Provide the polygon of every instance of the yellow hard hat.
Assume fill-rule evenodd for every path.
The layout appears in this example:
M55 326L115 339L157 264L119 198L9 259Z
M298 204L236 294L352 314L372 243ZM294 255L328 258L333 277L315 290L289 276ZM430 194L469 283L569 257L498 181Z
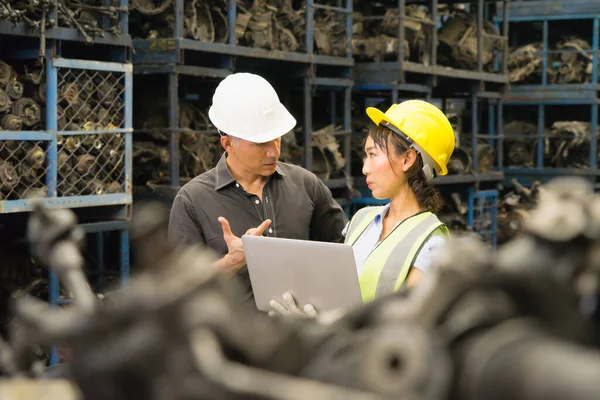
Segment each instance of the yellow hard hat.
M384 113L375 107L367 107L366 113L376 125L385 126L408 141L413 148L422 155L426 177L431 174L428 168L434 169L437 175L444 175L448 174L447 164L454 150L455 144L455 138L452 126L443 112L435 106L423 100L409 100L398 104L394 104Z

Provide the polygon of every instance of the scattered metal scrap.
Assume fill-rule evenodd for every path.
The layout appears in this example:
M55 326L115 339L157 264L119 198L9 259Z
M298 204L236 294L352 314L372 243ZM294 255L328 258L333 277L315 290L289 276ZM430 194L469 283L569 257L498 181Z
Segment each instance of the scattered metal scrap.
M167 104L153 103L144 108L144 113L139 115L142 121L140 125L139 134L133 144L133 161L136 166L134 173L134 184L145 185L159 185L169 177L169 138L171 130L168 126L168 119ZM180 162L180 176L186 181L214 167L222 154L219 136L206 115L199 107L180 98L179 126Z
M0 20L5 20L15 23L24 23L30 28L41 32L54 27L61 27L77 29L88 43L92 43L95 37L104 37L107 32L118 36L122 34L120 22L120 16L123 12L127 12L127 8L121 8L119 0L66 0L57 2L50 0L17 0L8 2L6 1L0 2ZM56 9L57 20L49 19L50 13Z
M591 82L593 63L593 57L590 44L581 38L572 36L562 39L556 43L554 50L561 52L548 54L547 71L547 82L551 84L586 83ZM532 43L513 49L509 55L508 62L509 78L510 82L529 83L541 83L542 67L543 63L541 43Z
M388 61L397 59L398 49L398 29L399 17L397 8L387 9L380 19L372 19L368 12L355 12L353 16L353 36L352 40L353 54L357 60L366 61ZM404 59L416 62L427 62L429 58L429 41L431 37L431 27L425 22L430 22L427 7L410 3L406 8L405 16L412 18L422 19L425 23L421 23L413 20L405 20L405 38L403 43L404 49Z
M577 121L557 121L543 131L542 146L544 166L558 168L589 168L589 159L591 148L591 127L589 122ZM521 121L512 121L503 127L506 139L505 143L507 166L512 167L533 167L537 153L537 146L539 142L537 125ZM599 126L596 132L600 132Z
M529 212L537 205L538 197L541 185L538 180L529 188L522 185L514 178L512 182L514 189L505 194L502 198L499 204L498 211L497 225L498 243L505 243L521 234L525 231L525 223Z
M306 50L306 14L305 3L295 9L292 0L237 0L237 12L234 43L250 47L294 52ZM229 31L227 12L228 2L224 0L195 0L184 3L184 37L206 42L224 43L228 41ZM132 0L131 9L139 12L132 14L132 35L146 38L173 37L174 18L172 0L167 0L156 3L145 0ZM317 9L314 13L314 30L313 35L316 53L327 55L342 56L346 55L347 39L345 19L344 15L330 10Z
M418 285L347 311L333 320L324 313L317 321L305 318L270 318L241 302L236 281L221 274L210 264L215 258L199 247L172 248L166 239L168 211L152 203L137 211L132 229L137 261L143 272L133 280L129 288L112 293L101 302L93 296L82 274L77 252L80 234L69 211L34 210L28 235L37 258L53 264L70 290L79 292L71 308L57 310L26 295L12 301L16 316L9 342L0 341L0 356L10 379L0 380L0 393L12 395L23 386L23 381L45 374L30 356L30 347L58 342L69 346L73 352L63 371L62 380L47 381L49 385L63 384L62 399L265 399L280 400L345 398L352 400L409 398L419 400L522 400L595 399L599 390L600 357L593 309L580 310L581 300L599 297L600 265L595 258L600 244L599 198L589 186L572 177L548 184L538 205L527 218L523 234L494 252L473 238L455 237L441 250L433 266Z
M455 9L439 30L438 35L439 43L437 51L438 62L442 65L462 69L472 70L477 68L478 58L477 36L478 26L476 18L463 10ZM494 55L504 50L504 42L498 37L483 36L483 52L481 56L484 71L491 71L493 67ZM486 20L483 23L483 31L489 35L499 36L500 33L492 22Z

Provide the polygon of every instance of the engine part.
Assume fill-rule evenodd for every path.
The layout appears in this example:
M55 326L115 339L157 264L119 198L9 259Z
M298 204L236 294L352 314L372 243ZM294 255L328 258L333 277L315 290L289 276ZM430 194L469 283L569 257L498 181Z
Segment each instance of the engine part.
M39 105L33 100L29 98L20 98L13 103L12 108L12 113L20 118L25 126L30 128L38 125L41 121L41 109Z
M343 175L343 171L346 161L340 152L338 143L335 135L336 131L342 130L342 128L330 125L322 129L315 131L312 136L313 160L313 164L312 171L319 177L324 180L329 180L333 176Z
M20 82L15 78L9 80L5 87L5 91L8 96L13 100L17 100L21 98L23 95L24 91L24 87L22 83Z
M444 22L438 33L439 44L437 50L437 55L439 63L446 66L470 70L476 69L478 61L477 32L477 21L472 15L462 10L456 10L451 17ZM489 71L493 68L493 59L494 53L504 51L504 44L501 39L492 37L484 37L483 42L483 52L481 55L484 70ZM483 29L488 34L499 36L499 33L494 24L488 21L484 21Z
M10 109L11 103L10 97L8 96L4 90L0 89L0 113L6 112Z
M454 151L448 162L447 168L449 174L466 174L471 172L471 165L472 163L471 156L468 152L461 148L457 147Z
M35 207L28 232L36 257L72 278L63 280L67 290L79 293L72 308L55 309L26 295L13 299L16 317L9 343L1 343L0 350L12 376L40 376L29 356L29 348L61 341L73 350L65 375L86 399L163 398L160 393L171 399L262 399L285 400L342 398L352 400L403 398L437 400L474 400L510 398L516 400L594 400L599 390L600 353L591 340L594 330L588 317L580 311L577 301L588 295L598 295L599 287L589 283L600 277L600 266L595 256L600 238L599 200L591 188L573 180L552 182L546 186L538 208L527 220L524 236L494 252L472 237L452 237L448 241L418 285L349 310L329 324L318 324L312 319L268 318L241 301L236 279L230 279L216 269L214 256L197 246L173 248L167 239L168 210L157 204L146 205L136 212L131 229L136 261L142 270L127 289L110 293L100 304L89 291L78 254L81 238L74 217ZM561 219L567 214L585 214L584 223L569 224L568 235L561 231Z
M10 114L5 114L2 120L2 127L4 130L11 131L20 131L22 128L22 121L20 117Z
M391 61L397 59L398 51L398 30L399 16L397 8L387 9L382 19L376 20L371 19L367 9L365 13L355 12L352 16L354 21L352 42L353 54L356 59L367 61ZM430 53L431 27L425 23L429 22L428 8L420 5L410 4L405 7L405 16L412 19L404 19L405 35L403 46L404 60L428 64ZM424 20L424 23L413 20Z

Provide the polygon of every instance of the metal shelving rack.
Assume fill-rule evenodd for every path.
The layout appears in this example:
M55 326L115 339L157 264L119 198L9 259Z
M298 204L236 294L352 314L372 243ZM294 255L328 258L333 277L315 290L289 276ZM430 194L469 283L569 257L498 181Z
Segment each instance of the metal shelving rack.
M507 62L508 51L501 52L500 56L496 55L493 70L485 72L482 57L484 39L492 37L508 44L508 23L503 24L500 28L501 35L491 35L483 31L483 22L492 20L486 7L490 2L480 0L462 2L470 9L473 5L476 10L477 32L477 68L472 71L446 67L437 63L438 40L437 27L442 23L437 11L438 5L448 2L433 0L418 3L428 5L430 12L429 21L406 16L406 6L410 1L398 0L397 7L399 18L397 38L399 44L404 42L406 21L417 22L428 26L431 31L430 45L428 49L429 62L427 65L405 60L404 47L400 44L396 61L374 62L356 62L355 85L353 89L354 97L375 97L384 98L394 104L400 99L422 98L428 101L441 99L443 111L447 99L464 99L470 106L471 121L470 140L472 167L473 173L435 177L435 183L439 186L441 191L462 191L468 199L469 208L468 227L474 230L478 229L478 218L491 216L495 220L498 194L494 187L504 179L502 171L502 149L503 93L508 83ZM486 142L497 152L491 171L479 172L477 145L480 141ZM382 204L382 202L372 198L365 192L366 196L353 200L353 207L374 204ZM480 107L486 107L488 113L487 124L487 132L480 127ZM486 230L481 232L480 236L494 247L496 242L495 234ZM487 206L476 208L480 198L485 199ZM364 186L364 180L356 179L355 187ZM503 12L508 13L508 1L503 1ZM491 229L496 229L494 223Z
M517 178L523 185L529 185L535 180L546 181L554 176L567 175L576 175L585 177L596 183L598 175L597 142L598 109L600 88L598 80L598 55L600 40L600 2L581 0L568 1L556 0L545 0L541 1L525 1L512 3L508 12L503 19L497 18L497 23L542 23L541 39L542 47L541 52L542 64L541 81L536 84L512 84L504 99L505 109L515 109L521 107L535 107L537 130L535 135L517 135L505 136L503 140L518 139L536 140L533 168L503 166L508 183L513 178ZM584 110L588 117L585 121L590 123L590 145L588 163L588 168L553 168L544 163L544 141L550 137L545 134L550 107L558 106ZM588 23L591 27L591 50L582 50L590 55L592 68L590 82L559 84L548 82L549 56L570 51L552 49L549 40L551 25L562 21ZM513 41L520 39L516 36Z
M182 183L180 177L179 133L181 129L178 116L180 103L180 76L189 76L205 80L219 80L236 71L256 71L264 76L264 70L272 70L287 78L295 88L300 88L303 105L303 117L295 116L303 126L304 150L303 166L310 170L312 166L312 137L314 129L313 118L313 91L325 91L330 93L332 109L330 118L332 122L341 121L344 130L335 134L345 136L343 143L344 156L347 160L346 175L350 172L351 96L353 60L351 50L352 14L352 0L338 1L338 6L323 5L311 0L306 0L306 52L288 52L235 45L236 11L236 0L229 0L227 10L228 30L228 43L210 43L184 38L183 14L184 0L175 0L173 5L175 17L173 29L174 34L172 38L134 39L134 75L168 74L169 132L170 137L169 152L170 158L168 195L163 192L162 199L170 205L170 201ZM345 26L348 39L346 57L339 57L316 54L314 48L314 13L315 9L327 9L345 15ZM345 187L348 179L337 179L324 182L332 189ZM335 105L340 94L342 98L343 109L338 116ZM216 130L195 132L201 134L215 134ZM285 98L286 94L279 91L280 97Z
M54 2L46 16L46 21L57 21L52 27L33 27L23 22L14 22L6 20L0 20L0 35L29 37L34 38L38 38L43 41L48 40L53 40L69 42L77 42L100 45L107 45L115 47L131 47L131 38L128 33L129 19L128 15L129 0L119 0L116 10L119 14L119 21L116 32L110 33L106 32L101 36L94 36L86 35L79 29L70 27L60 26L57 18L57 2ZM109 25L106 17L103 22L104 27Z
M68 208L75 212L85 232L95 234L98 260L97 282L102 290L104 266L104 232L116 232L119 236L119 273L121 286L127 286L129 274L129 242L128 225L132 203L132 66L129 60L131 38L128 33L128 0L119 0L118 34L107 33L102 37L87 37L78 29L59 26L54 26L47 29L35 30L23 23L0 21L0 58L8 62L40 61L43 71L45 111L42 116L42 124L39 130L0 131L0 148L12 163L25 166L23 153L36 144L44 160L39 166L42 174L25 188L38 192L36 196L26 198L19 192L5 189L0 204L0 218L10 218L11 223L23 223L36 201L48 208ZM56 274L49 271L49 304L56 305L68 303L69 299L60 297L60 283ZM92 114L106 108L106 113L93 123L80 124L81 110L74 105L77 99L86 103ZM115 150L113 160L100 165L97 160L101 148L96 146L87 148L80 145L85 141L92 141ZM103 190L96 188L91 190L85 179L92 171L74 173L79 167L99 168L94 175L102 184ZM58 22L56 4L45 17ZM58 353L54 347L50 355L50 366L58 362ZM102 25L107 28L108 22L105 18ZM3 168L3 173L11 172Z

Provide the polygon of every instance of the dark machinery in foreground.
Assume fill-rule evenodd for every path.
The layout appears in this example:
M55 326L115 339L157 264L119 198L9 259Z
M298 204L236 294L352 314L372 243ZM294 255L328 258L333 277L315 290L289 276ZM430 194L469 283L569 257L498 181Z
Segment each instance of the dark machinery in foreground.
M165 230L167 214L153 203L137 211L132 229L138 267L144 269L129 288L112 293L101 301L94 296L82 273L82 260L78 247L83 236L71 212L36 209L30 220L29 237L35 255L42 263L53 266L74 295L73 306L57 311L25 295L12 304L16 317L10 342L0 342L0 362L10 379L0 380L0 395L38 391L63 399L333 399L378 399L593 400L600 391L600 356L597 337L597 312L588 305L597 300L600 277L600 199L584 181L566 178L553 181L540 193L538 206L529 214L524 233L494 253L471 237L452 238L438 258L434 269L419 285L349 311L329 323L300 318L270 318L239 301L235 283L211 267L212 256L198 247L175 249L167 245ZM61 343L73 352L60 380L42 381L30 379L43 375L43 369L31 359L31 346Z

